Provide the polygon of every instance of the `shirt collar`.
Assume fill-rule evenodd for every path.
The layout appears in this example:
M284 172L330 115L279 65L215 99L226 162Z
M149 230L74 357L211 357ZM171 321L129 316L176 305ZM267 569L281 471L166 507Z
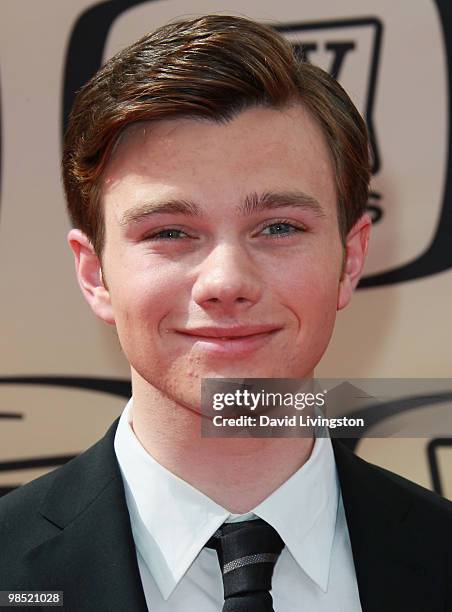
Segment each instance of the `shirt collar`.
M164 599L169 597L207 541L223 522L261 517L276 529L299 566L326 592L332 546L335 529L339 487L337 478L331 441L328 437L317 437L309 460L272 494L246 515L234 515L192 486L159 464L142 446L132 430L132 398L121 415L115 437L114 446L123 479L135 545L146 563Z

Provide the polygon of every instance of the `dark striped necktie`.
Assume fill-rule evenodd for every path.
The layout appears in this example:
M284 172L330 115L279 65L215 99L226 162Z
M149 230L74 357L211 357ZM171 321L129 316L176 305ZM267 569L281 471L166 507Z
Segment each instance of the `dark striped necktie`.
M232 523L224 523L210 539L205 546L216 550L222 574L225 600L222 612L273 612L272 598L270 592L274 566L284 545L284 543L274 528L260 518L255 520Z

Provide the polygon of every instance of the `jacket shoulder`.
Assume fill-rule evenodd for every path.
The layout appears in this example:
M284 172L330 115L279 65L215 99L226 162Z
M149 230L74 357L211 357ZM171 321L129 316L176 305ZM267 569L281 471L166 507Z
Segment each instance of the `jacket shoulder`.
M452 502L446 498L431 490L393 472L384 468L371 464L367 464L372 466L381 477L387 479L411 497L413 501L421 508L425 507L430 512L435 511L452 520Z
M341 485L356 496L366 495L367 498L372 500L376 507L385 508L392 512L395 507L411 509L419 519L428 517L428 525L434 529L436 525L432 521L435 517L443 524L452 522L452 502L437 493L394 472L367 461L356 454L339 440L335 440L333 444ZM355 490L359 485L359 491Z
M53 521L46 512L45 519L39 510L44 504L54 506L65 500L65 506L75 511L86 502L87 497L94 495L99 485L110 480L116 469L114 462L113 441L118 419L116 420L104 436L87 449L61 466L21 486L0 498L0 550L9 550L9 554L17 554L40 543L62 530L57 518Z
M23 550L39 543L41 539L44 539L58 530L49 523L39 519L38 509L48 492L62 467L58 468L27 483L0 498L0 547L7 558L18 554Z
M5 495L0 498L0 589L10 589L27 590L27 573L23 569L21 560L26 551L32 549L61 531L50 522L43 520L39 514L38 509L55 479L56 475L61 468L57 469L37 478Z

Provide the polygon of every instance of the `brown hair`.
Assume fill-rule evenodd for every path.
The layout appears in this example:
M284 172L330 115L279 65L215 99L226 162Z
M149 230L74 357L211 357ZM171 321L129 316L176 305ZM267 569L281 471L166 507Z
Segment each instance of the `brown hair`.
M117 138L123 129L134 122L182 116L202 117L220 122L228 121L248 107L259 106L281 109L298 102L304 105L321 126L332 155L337 190L339 227L342 239L364 212L367 201L370 174L367 133L364 121L342 87L324 71L297 56L288 41L269 27L241 17L222 15L209 15L168 24L145 36L110 59L78 93L70 117L64 141L63 160L63 178L69 212L73 225L81 229L91 241L100 258L104 244L104 219L100 198L99 179L106 165Z

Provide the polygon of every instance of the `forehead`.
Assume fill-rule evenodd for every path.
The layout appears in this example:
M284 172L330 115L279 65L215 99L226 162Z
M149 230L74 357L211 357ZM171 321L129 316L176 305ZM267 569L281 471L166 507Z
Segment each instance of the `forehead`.
M186 197L216 211L223 210L226 205L234 206L249 193L294 189L300 189L317 200L327 209L335 210L336 194L332 161L326 140L320 127L303 106L297 105L283 110L253 108L246 110L227 123L195 118L182 118L143 122L131 125L119 137L103 174L101 185L101 196L105 209L105 217L117 220L124 209L139 203L152 192L152 197Z

